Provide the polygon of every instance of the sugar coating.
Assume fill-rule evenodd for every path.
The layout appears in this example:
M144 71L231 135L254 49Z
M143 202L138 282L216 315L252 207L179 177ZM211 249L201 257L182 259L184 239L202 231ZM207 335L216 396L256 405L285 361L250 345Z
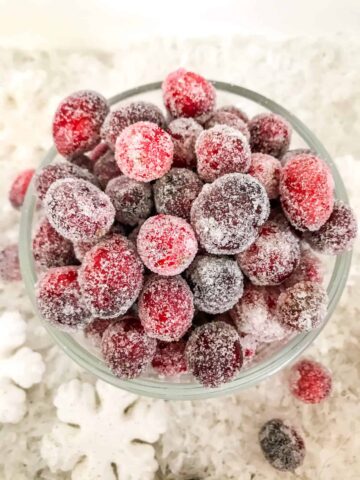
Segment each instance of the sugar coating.
M65 178L67 179L58 180L50 186L44 200L44 207L48 220L58 233L65 238L74 242L83 241L92 241L105 235L110 229L114 221L115 213L115 209L108 196L92 184L84 180L79 179Z
M207 255L199 255L192 264L186 273L187 278L194 294L194 304L197 309L213 314L223 313L231 308L241 298L243 291L243 276L235 260L227 257L214 257Z
M195 172L184 168L172 168L169 172L155 182L154 187L154 199L157 212L181 217L190 220L190 212L193 202L202 189L203 183Z
M96 146L100 140L100 130L102 125L109 110L108 104L105 98L98 93L90 90L82 90L74 93L63 100L58 107L54 116L52 132L55 145L59 153L67 157L80 154L90 150Z
M197 159L197 170L199 175L204 181L211 182L225 174L234 173L246 173L250 167L251 159L251 154L249 145L244 135L238 130L232 127L225 125L217 125L210 129L203 131L199 136L196 142L195 148Z
M306 154L316 155L316 152L312 151L311 149L305 148L300 148L296 149L288 150L280 159L280 161L283 166L292 158L299 155Z
M187 370L187 366L185 358L185 351L186 343L183 339L175 342L168 342L158 341L155 355L152 361L153 368L162 376L169 377L173 377L186 372Z
M138 313L142 324L147 334L151 337L166 341L176 341L180 339L190 327L194 314L193 295L186 281L181 276L167 277L161 277L156 275L152 275L145 284L139 298L138 307Z
M258 180L264 187L270 200L275 199L279 196L279 184L280 180L281 164L279 160L274 157L270 155L259 153L253 153L251 156L251 163L249 168L248 173Z
M28 169L19 173L14 180L11 185L9 193L9 200L12 206L17 209L23 205L24 199L29 185L35 172L35 169Z
M44 218L37 227L32 243L32 250L35 262L39 265L47 268L64 266L73 264L75 260L73 245L70 241L61 236L52 226L46 218Z
M115 159L113 151L108 151L99 158L96 162L94 166L94 174L103 190L107 185L110 180L121 175L121 172L119 168Z
M150 365L156 350L156 340L147 336L138 318L130 315L125 317L120 321L112 322L103 334L101 345L102 352L105 362L110 369L117 377L127 379L135 378L141 375Z
M249 128L251 137L250 144L252 153L258 152L271 155L277 158L282 157L286 152L290 144L292 131L290 124L285 119L278 115L271 113L262 113L252 118L249 123Z
M195 168L196 166L195 144L198 137L203 130L202 126L192 118L177 118L169 123L167 130L171 136L174 146L174 152L173 165L174 167Z
M0 250L0 279L6 282L20 281L22 277L20 267L18 252L18 244L12 244L7 246Z
M211 83L201 76L195 73L188 71L183 68L181 68L167 75L162 85L163 98L166 108L174 118L183 117L198 117L212 111L215 105L216 95L215 89Z
M254 285L278 285L288 278L300 262L300 246L298 238L295 236L289 227L275 220L269 220L259 229L259 235L253 244L237 256L237 260L242 271L251 281Z
M115 217L117 221L127 225L133 226L138 224L141 220L145 220L150 214L153 208L152 189L151 185L133 180L124 176L119 176L109 181L105 190L115 208L116 212Z
M308 331L319 327L322 323L326 316L328 299L326 291L321 284L306 281L298 283L281 293L278 300L277 311L279 320L282 324L291 329L299 332Z
M256 238L258 234L257 228L265 222L270 212L269 200L263 186L255 179L248 175L235 173L223 176L212 183L205 185L194 202L191 211L191 223L197 235L201 245L208 253L217 254L236 254L246 249Z
M109 237L101 241L86 253L79 274L79 280L84 300L93 315L102 318L113 318L126 313L136 300L141 290L143 282L143 266L133 244L121 235L114 234Z
M105 331L111 323L115 321L115 319L103 319L95 318L85 327L84 332L86 338L91 344L95 348L99 350L101 349L101 343L103 335Z
M285 214L293 226L299 230L304 231L316 231L328 220L332 212L334 204L334 182L329 168L324 161L315 155L307 154L299 154L288 161L281 171L280 180L280 187L281 203Z
M243 296L235 306L229 312L236 326L237 330L241 333L252 336L260 342L269 343L285 338L291 331L279 322L276 313L276 308L280 291L278 288L270 287L259 287L248 283L245 287Z
M258 344L259 343L257 338L252 335L248 334L244 334L240 335L240 344L242 349L243 355L243 364L245 365L249 365L255 357Z
M310 359L302 359L291 367L288 377L288 381L290 392L298 399L309 404L316 404L322 402L330 396L332 389L332 377L330 371L322 364Z
M301 253L300 262L297 268L293 272L285 281L283 284L285 287L289 287L303 281L308 281L316 283L322 284L324 280L324 268L322 262L309 247L306 246L306 244L301 244Z
M216 110L218 112L225 112L230 113L237 116L239 119L246 123L250 122L249 121L249 118L247 114L244 111L237 107L232 105L227 105L221 107Z
M217 125L226 125L240 131L245 137L248 142L250 141L250 132L248 128L247 123L242 120L235 114L226 111L216 110L211 116L205 123L204 126L207 130Z
M303 439L294 427L280 419L272 419L263 425L259 432L259 444L266 459L276 470L293 472L303 463L305 456L305 444Z
M51 268L41 276L36 286L36 294L38 310L43 318L52 325L61 330L71 332L83 329L91 321L91 315L84 302L82 297L78 280L79 267L75 266L64 266Z
M139 255L146 266L153 272L167 276L176 275L184 271L190 264L194 258L197 252L198 246L194 231L190 225L184 219L170 215L165 215L161 214L149 218L143 223L138 234L137 241L137 247Z
M171 136L157 125L150 122L138 122L124 129L118 137L116 141L115 152L115 158L121 171L127 176L132 179L144 182L149 182L161 177L170 170L173 159L174 146L171 139Z
M219 321L205 324L194 329L187 343L185 353L188 369L200 383L206 387L214 388L229 381L234 378L239 371L243 363L243 356L239 336L234 327L231 326L224 322Z
M69 162L61 162L57 161L43 168L35 174L35 189L40 200L44 199L47 192L50 187L55 181L66 178L76 178L86 180L95 185L99 184L94 176L87 170Z
M152 122L163 128L165 127L165 119L159 107L151 103L142 101L136 101L138 102L133 102L127 105L122 105L109 113L104 122L101 129L101 136L112 150L115 150L116 139L125 128L132 124L142 121Z
M334 255L338 255L347 251L351 250L357 234L357 222L353 209L341 201L336 201L332 212L329 218L321 228L314 232L306 232L304 238L311 246L315 250L325 254Z

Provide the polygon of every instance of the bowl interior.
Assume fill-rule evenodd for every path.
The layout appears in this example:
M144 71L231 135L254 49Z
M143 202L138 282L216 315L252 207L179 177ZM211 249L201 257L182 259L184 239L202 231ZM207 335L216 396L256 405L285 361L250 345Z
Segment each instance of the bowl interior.
M334 310L346 283L351 261L351 253L346 253L333 260L326 259L327 278L327 288L329 299L327 317L320 329L298 335L286 342L276 342L264 350L257 361L248 368L241 371L237 377L230 382L215 389L207 389L184 378L172 381L149 376L131 380L121 380L112 374L99 356L85 345L81 336L64 333L43 322L44 326L55 341L74 361L98 377L118 387L138 394L167 399L187 399L206 398L229 394L237 390L247 388L278 371L301 354L316 338L329 319ZM330 166L335 182L336 197L346 202L348 201L344 185L336 167L325 148L307 127L297 118L278 104L250 90L228 83L213 81L218 93L217 106L233 104L241 108L250 116L266 111L270 111L280 114L290 122L293 128L293 136L290 148L310 148L319 154ZM37 216L35 209L36 199L32 182L28 190L22 211L20 230L19 250L22 273L28 294L36 312L35 285L37 278L31 247L32 236ZM111 98L109 103L113 106L139 99L152 102L160 106L162 105L161 82L155 82L126 91ZM52 147L41 163L40 168L50 163L57 158L57 151Z

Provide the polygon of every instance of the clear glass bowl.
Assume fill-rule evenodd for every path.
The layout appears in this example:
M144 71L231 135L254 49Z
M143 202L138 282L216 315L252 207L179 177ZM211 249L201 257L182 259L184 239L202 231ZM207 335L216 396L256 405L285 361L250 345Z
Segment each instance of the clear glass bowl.
M316 338L329 320L340 298L346 283L351 262L351 252L338 257L328 265L328 283L327 288L329 299L327 317L320 329L298 335L285 343L271 344L271 348L267 349L257 362L239 373L237 377L230 382L215 389L207 389L186 379L168 380L149 376L131 380L122 380L113 375L99 357L87 349L78 338L57 330L44 321L44 326L55 341L67 355L84 368L103 380L123 389L142 395L167 399L197 399L215 397L230 394L238 390L247 388L277 372L300 355ZM213 81L218 93L218 105L234 104L242 108L251 115L264 111L271 111L279 114L290 122L294 130L291 148L309 148L318 153L330 166L335 181L336 197L348 202L347 194L342 180L334 163L325 148L308 128L298 119L284 108L256 92L234 85L222 82ZM31 247L32 234L36 216L35 212L36 202L33 185L31 184L24 203L21 220L19 248L22 273L26 288L35 310L37 311L34 287L37 279ZM162 105L161 83L157 82L128 90L111 98L110 105L117 105L130 100L142 99ZM39 168L50 163L58 156L54 146L46 155Z

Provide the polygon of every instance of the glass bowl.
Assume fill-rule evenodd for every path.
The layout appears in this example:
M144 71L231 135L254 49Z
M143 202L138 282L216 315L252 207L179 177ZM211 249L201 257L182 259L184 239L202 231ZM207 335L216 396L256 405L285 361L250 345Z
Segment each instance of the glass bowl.
M249 387L277 372L296 359L316 338L329 320L340 298L347 280L351 259L351 252L338 257L328 265L328 277L327 288L329 301L326 319L320 328L309 332L297 335L285 343L271 344L271 348L254 364L240 372L236 378L226 384L214 389L207 389L186 379L167 380L149 376L130 380L122 380L112 374L100 357L88 350L77 336L70 335L54 328L43 320L43 324L56 343L76 362L99 378L115 386L137 394L167 399L188 400L215 397L229 394ZM242 108L251 115L265 111L272 111L286 118L293 128L293 137L291 148L310 148L326 161L330 167L335 181L336 197L346 202L348 201L347 195L343 182L333 161L324 147L310 130L296 117L278 104L255 92L235 85L217 81L212 81L218 93L218 106L232 104ZM36 215L36 199L32 182L28 190L22 211L20 230L19 250L22 273L27 292L37 312L34 287L37 279L31 247L32 234ZM128 90L109 99L111 105L117 105L126 102L141 99L161 105L161 82L156 82ZM53 146L45 156L39 168L51 163L58 155Z

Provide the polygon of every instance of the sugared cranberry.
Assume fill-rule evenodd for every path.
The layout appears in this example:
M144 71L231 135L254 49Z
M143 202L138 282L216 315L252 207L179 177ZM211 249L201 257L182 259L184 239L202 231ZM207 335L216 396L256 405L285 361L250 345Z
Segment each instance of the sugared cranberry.
M109 181L106 188L105 192L109 197L113 204L116 212L115 217L117 221L127 225L133 226L146 219L150 214L153 208L152 191L151 185L133 180L124 176L119 176Z
M65 266L50 269L41 276L36 288L37 303L40 314L47 321L54 326L65 331L74 331L85 328L91 319L91 315L82 299L80 288L78 281L78 267L72 266Z
M237 116L239 119L246 123L250 122L249 121L249 118L247 114L244 111L237 107L232 105L227 105L217 109L217 112L225 112L230 113Z
M108 104L104 97L97 93L89 90L84 90L75 93L65 98L60 104L55 114L53 122L53 137L56 148L61 155L67 156L74 156L85 152L92 149L99 143L101 127L109 110Z
M215 105L216 93L213 85L200 75L181 68L167 75L162 85L163 97L166 108L174 118L181 117L197 117L212 111Z
M90 241L100 238L108 232L114 220L115 214L115 210L108 196L92 184L84 180L67 178L55 182L49 189L44 200L44 205L46 214L50 223L56 230L61 235L65 238L75 242L80 241Z
M203 130L202 126L192 118L179 118L170 122L168 126L168 132L171 136L174 146L174 152L173 165L174 167L195 168L196 166L195 144L198 137Z
M314 232L306 232L304 236L305 240L310 244L313 249L322 253L332 255L338 255L351 249L357 234L357 223L355 215L351 207L341 201L337 201L329 218L323 226L318 230Z
M319 284L307 281L298 283L288 289L279 295L277 310L279 320L287 327L295 331L307 331L319 327L323 321L326 315L328 298L325 289Z
M155 124L150 122L138 122L124 129L116 140L115 155L116 160L121 171L128 177L138 181L149 182L161 177L170 170L172 164L174 148L170 135Z
M193 230L189 224L181 218L170 215L163 215L161 214L148 218L141 227L137 239L137 248L140 256L145 265L153 272L166 276L177 275L186 269L190 264L194 258L197 252L197 241Z
M256 116L249 121L249 127L251 138L250 142L251 150L253 153L257 152L267 154L279 158L286 152L290 144L292 131L289 123L284 119L278 115L270 113L264 113Z
M197 235L201 245L207 252L215 254L235 254L245 250L256 238L258 233L257 228L265 222L269 214L269 201L264 187L255 179L248 175L236 173L226 175L216 180L211 184L205 185L193 204L191 211L191 223Z
M162 340L169 341L175 341L180 339L190 327L194 315L193 296L190 289L185 280L178 276L168 278L154 275L145 283L144 288L140 295L138 304L140 320L147 334L152 337Z
M269 155L260 153L255 153L251 155L251 162L250 167L248 173L258 180L265 188L268 195L269 199L276 199L279 195L279 184L280 180L281 164L279 160Z
M332 377L330 372L321 364L309 359L302 359L291 367L288 378L289 386L291 393L298 399L309 404L316 404L321 402L328 398L332 389Z
M120 224L114 223L111 228L109 233L100 239L96 239L91 241L86 241L74 242L73 245L76 258L81 262L88 251L95 246L98 242L111 237L112 234L116 234L125 235L125 231L124 227Z
M231 380L239 371L243 363L243 356L239 336L235 329L226 323L222 322L213 322L198 327L193 331L187 343L185 354L189 370L200 383L206 387L216 387Z
M95 318L86 326L84 330L84 334L87 339L91 344L91 345L97 349L101 349L101 343L103 335L105 331L109 326L109 325L115 321L115 319L110 319L112 320L107 319Z
M302 231L308 230L313 231L318 230L329 218L332 212L334 203L334 182L330 170L324 161L315 155L303 154L294 157L289 160L283 168L280 177L280 191L282 207L287 217L294 227Z
M21 277L21 273L18 252L18 244L11 244L0 250L0 278L5 282L21 281Z
M105 189L109 181L121 175L121 172L118 166L112 151L108 151L102 156L98 160L94 166L94 173L101 187Z
M85 302L94 316L102 318L114 318L127 312L139 295L143 282L143 266L132 243L125 238L119 235L114 234L108 238L101 241L85 254L79 275L79 281Z
M283 166L287 163L290 159L299 155L305 154L316 155L316 153L310 149L306 148L297 148L299 149L288 150L285 155L282 156L280 160Z
M113 322L105 331L102 338L102 353L105 361L109 368L117 377L128 379L135 378L141 375L150 365L156 350L156 340L147 336L138 318L131 316L126 316L121 321Z
M152 363L153 368L160 374L164 376L174 376L178 375L187 371L187 367L185 357L185 352L186 342L182 339L176 342L164 342L162 341L158 342L156 351Z
M297 268L293 272L285 281L283 285L286 287L290 287L300 282L307 281L322 284L324 279L323 265L319 257L317 257L314 253L309 247L305 247L305 245L301 245L301 253L300 262Z
M250 149L247 141L242 133L229 126L223 125L218 125L201 133L196 142L195 149L197 157L197 170L200 177L205 181L210 182L225 174L234 173L246 173L250 167L251 157Z
M160 179L155 182L154 189L154 196L157 212L170 215L178 216L189 220L191 207L193 202L202 189L203 183L195 172L182 168L173 168L165 175Z
M205 123L204 126L207 130L217 125L225 125L233 128L240 131L245 137L248 142L250 141L250 133L247 124L236 115L229 112L222 111L216 110L211 116Z
M11 186L9 193L9 200L11 204L14 208L20 208L23 204L26 193L29 185L35 172L34 168L23 171L17 175Z

